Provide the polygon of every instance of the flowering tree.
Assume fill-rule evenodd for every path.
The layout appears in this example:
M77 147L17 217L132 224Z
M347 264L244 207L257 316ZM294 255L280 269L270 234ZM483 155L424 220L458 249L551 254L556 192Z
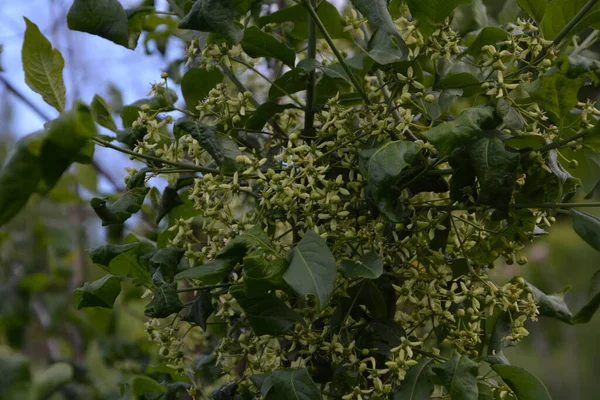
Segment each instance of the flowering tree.
M502 286L487 276L496 263L527 265L520 251L554 224L557 214L570 214L575 231L594 248L600 251L600 219L574 208L597 207L599 203L568 201L580 193L588 199L600 181L599 113L588 93L600 82L600 63L585 55L600 29L600 7L595 0L520 0L506 3L497 22L489 17L482 0L354 0L343 18L329 1L299 0L292 5L256 0L169 0L171 11L161 12L146 4L126 10L115 0L75 0L67 16L69 28L100 36L132 49L144 30L149 38L183 40L186 56L172 64L145 98L122 108L118 125L105 101L97 95L89 106L78 101L66 111L62 56L28 19L22 56L27 83L61 114L42 130L23 139L0 174L0 223L5 223L19 211L33 193L46 194L73 162L90 162L95 146L112 148L144 164L129 174L124 191L89 203L104 225L120 225L138 213L147 222L124 244L109 244L88 250L90 258L107 275L74 291L74 307L112 307L124 284L146 289L146 330L171 368L169 378L160 383L149 378L128 386L129 394L146 398L174 398L181 390L198 399L372 399L487 398L550 399L547 389L537 377L510 362L502 351L528 334L524 323L544 315L569 324L588 323L600 304L599 273L593 277L590 302L580 310L570 311L560 295L547 295L518 276ZM466 32L451 20L457 6L470 7L474 18ZM159 175L169 184L162 193L148 182ZM202 368L215 365L217 375ZM111 134L98 133L98 124Z

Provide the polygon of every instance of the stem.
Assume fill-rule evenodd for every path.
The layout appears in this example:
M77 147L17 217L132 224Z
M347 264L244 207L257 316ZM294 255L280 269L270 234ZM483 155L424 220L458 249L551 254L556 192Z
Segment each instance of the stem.
M316 70L314 70L309 73L307 90L306 91L306 104L305 113L304 134L307 136L313 136L314 120L314 109L316 82ZM316 24L314 18L309 16L308 35L308 41L307 58L315 60L316 58L316 46L317 42L316 31ZM315 0L310 0L312 6L315 4Z
M112 144L108 142L98 138L94 138L93 141L105 147L113 149L132 156L134 157L169 165L173 166L189 171L194 171L203 173L220 174L221 170L199 166L191 164L167 161L158 157L136 153L132 151Z
M586 4L557 35L552 41L552 45L558 45L569 33L576 25L578 23L583 19L585 15L599 0L589 0Z
M582 203L555 203L523 204L514 204L509 206L514 209L535 208L543 208L547 209L560 208L564 208L568 209L580 207L584 208L587 207L587 208L600 207L600 202L586 202Z
M569 143L584 137L589 134L593 132L589 131L591 130L587 130L583 132L568 138L561 140L557 142L551 143L539 149L538 151L542 152L546 152L555 149L559 148Z
M226 283L224 284L220 284L208 286L193 287L178 289L177 291L178 293L195 291L206 290L211 290L213 289L230 287L234 284L230 283Z
M303 4L311 15L319 30L330 47L342 67L352 82L353 85L364 101L368 106L370 102L360 83L335 45L332 39L309 0L302 0Z
M570 55L576 55L578 54L592 45L596 40L600 31L596 30L593 31L593 32L589 34L586 38Z

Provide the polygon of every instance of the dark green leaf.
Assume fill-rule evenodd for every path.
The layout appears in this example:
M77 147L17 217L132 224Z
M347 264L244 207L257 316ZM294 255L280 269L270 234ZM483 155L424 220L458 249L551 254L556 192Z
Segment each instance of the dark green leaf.
M205 149L213 158L223 173L231 173L238 169L238 164L235 158L242 154L237 145L232 139L225 135L218 132L215 126L206 125L198 121L189 119L181 119L176 122L174 129L183 131L190 134L193 138L197 140L201 147Z
M153 282L149 272L140 262L140 253L143 247L143 243L136 243L137 246L122 252L117 255L109 262L107 271L111 274L125 277L129 277L133 279L135 284L140 284L148 288L153 287Z
M196 300L192 304L189 309L186 315L181 320L186 321L192 323L201 327L204 332L207 328L207 321L213 312L214 308L212 302L212 297L209 290L201 290Z
M548 5L544 16L540 24L541 29L545 39L549 40L554 39L559 32L563 29L588 2L588 0L553 0ZM589 28L600 29L600 3L596 3L574 27L570 31L568 37L580 32L582 29Z
M504 353L504 349L513 345L513 341L505 338L512 334L511 317L510 313L504 312L497 317L489 340L488 351L488 356L494 356L496 357L495 361L505 364L510 364Z
M293 94L297 92L305 90L307 86L307 82L308 74L302 68L296 68L287 72L279 78L275 80L269 91L269 99L272 99L285 96L289 94Z
M131 390L133 396L140 399L145 398L144 395L152 394L157 393L166 393L167 389L162 385L153 379L147 376L143 375L136 375L132 377L130 382Z
M450 16L456 7L462 4L470 3L470 0L408 0L408 6L413 17L418 21L421 32L427 37L435 30L436 25L444 21L448 17Z
M574 151L569 148L561 149L562 155L569 159L577 160L578 164L576 169L572 170L573 175L574 175L581 180L582 187L585 198L591 197L600 182L600 153L593 148L587 145L582 145L580 150Z
M223 280L231 271L235 265L230 262L218 259L215 259L214 261L192 268L186 270L177 274L175 277L176 280L191 279L198 280L207 285L212 285L217 284Z
M467 54L478 54L483 46L490 45L494 44L500 41L503 41L507 39L509 35L507 31L503 29L497 27L491 26L487 26L481 30L474 41L469 46L466 51Z
M586 323L590 321L592 317L600 306L600 271L597 271L593 276L591 280L590 291L589 297L590 299L588 303L584 306L581 309L572 319L573 323L577 324Z
M461 113L457 119L449 122L444 122L423 133L423 137L433 144L442 155L449 155L454 149L463 144L473 141L477 137L481 135L483 131L482 127L484 127L492 122L494 117L492 108L487 107L474 107L468 109Z
M464 97L470 97L476 94L484 92L483 91L480 80L473 75L466 72L459 73L447 76L440 80L438 87L440 89L446 90L449 89L462 89Z
M288 285L296 291L299 295L304 296L311 294L316 297L317 304L319 309L323 309L327 306L331 294L335 286L336 274L336 262L326 243L319 235L312 231L307 231L302 239L293 250L289 267L283 276Z
M156 289L150 302L146 307L144 313L147 317L156 318L165 318L183 309L183 305L180 300L177 293L177 282L165 283Z
M315 384L305 367L300 369L282 369L273 371L265 374L252 376L251 379L254 384L258 386L260 384L259 390L266 400L280 400L284 399L305 400L321 400L322 396L321 392Z
M270 262L263 257L264 251L258 251L245 257L243 261L243 272L245 293L249 296L254 297L273 289L281 289L288 286L282 277L288 267L288 263L283 259L277 259Z
M272 246L272 245L268 235L263 230L260 226L256 226L251 229L244 232L228 242L224 249L220 252L218 257L224 257L229 258L237 262L241 262L245 255L250 249L255 248L275 254L277 254L276 250Z
M294 107L287 104L279 104L275 102L265 102L258 107L252 114L248 119L245 125L246 129L258 130L262 130L266 123L270 120L276 115L281 113L287 109Z
M557 178L558 182L558 197L551 201L562 202L567 200L574 195L577 190L581 185L581 181L579 179L575 178L568 172L564 169L558 160L558 151L553 150L548 153L546 164Z
M295 63L296 54L294 50L275 38L275 37L262 31L256 27L249 27L244 31L244 35L241 44L246 54L253 58L261 58L259 57L273 58L281 61L292 69Z
M157 250L149 260L155 267L160 270L163 279L167 282L172 282L174 278L180 262L183 257L185 250L178 248L169 247Z
M500 375L500 376L513 391L519 400L551 400L550 394L542 382L534 375L522 368L510 365L492 365L493 370Z
M260 296L256 297L247 296L242 286L232 287L230 292L235 298L240 306L244 311L254 331L258 335L272 335L283 334L292 328L298 323L303 324L303 318L292 310L281 300L274 295L266 293Z
M163 191L157 211L157 216L155 221L157 225L161 221L163 217L170 213L173 209L181 205L184 205L185 203L181 198L176 188L168 186Z
M111 244L99 246L91 249L87 250L88 255L94 264L98 264L107 268L112 260L117 256L122 253L130 250L139 246L139 243L129 243L131 244L119 245L115 245Z
M358 285L354 286L348 293L351 297L355 297L355 290L358 290L357 304L364 305L369 312L372 318L378 320L385 320L387 317L387 305L384 296L379 288L373 280L367 280Z
M69 29L88 33L102 37L122 46L129 48L129 31L127 14L118 0L74 0L67 16L67 21Z
M571 324L573 316L563 298L566 291L560 294L554 295L548 295L543 292L534 286L528 283L527 285L532 289L534 300L538 306L540 315L557 319L563 322Z
M64 60L61 54L57 49L53 49L51 44L35 24L25 17L26 28L22 50L22 62L25 75L25 81L32 90L41 95L44 101L59 111L63 112L65 105L66 90L63 78Z
M538 149L542 147L546 144L543 136L536 134L525 134L523 135L518 135L508 139L504 142L506 146L511 147L515 149L523 149L530 148L534 150Z
M450 183L450 195L452 200L460 202L468 202L471 195L475 195L476 172L470 159L468 151L464 147L459 147L452 152L449 157L449 161L450 165L454 170Z
M480 188L478 200L480 204L488 205L501 210L507 210L516 181L517 173L520 163L520 157L518 153L513 153L506 150L501 140L497 138L481 138L471 145L469 151L472 162L477 175Z
M198 68L192 68L186 72L181 81L181 90L188 109L193 112L196 112L196 108L208 95L210 91L223 81L223 74L217 69L209 71Z
M239 386L237 382L228 382L223 385L213 392L212 396L213 400L235 400L235 395Z
M583 83L583 77L572 79L560 73L555 73L551 75L544 75L540 77L541 85L532 94L532 99L537 102L540 107L551 114L553 121L557 124L563 124L562 120L567 114L571 112L578 102L578 93Z
M31 384L30 360L21 354L9 352L2 348L0 352L0 397L17 400L19 396L9 397L16 392L25 391Z
M497 101L496 107L496 111L503 121L505 127L514 130L522 130L524 125L523 119L517 111L512 107L508 103L505 99L502 98Z
M35 376L32 383L32 389L29 400L44 400L49 398L58 390L73 379L74 375L73 367L68 362L56 362Z
M113 118L111 112L110 108L104 99L98 95L95 95L92 102L90 107L94 120L100 125L114 132L117 132L117 127Z
M378 29L371 38L368 45L368 54L377 64L385 65L408 60L408 48L403 40L398 40L397 36L395 36L382 29Z
M595 216L572 209L571 212L573 223L573 228L578 235L587 243L596 250L600 251L600 219Z
M182 19L178 25L180 29L188 29L207 32L213 32L218 33L228 40L236 44L242 40L243 32L236 24L236 20L234 12L234 0L197 0L193 5L187 15Z
M542 21L546 11L549 1L547 0L517 0L517 4L535 20L538 24Z
M400 385L399 389L395 391L392 400L430 400L434 387L428 376L431 368L432 360L424 356L419 362L408 369L406 376Z
M344 260L342 263L344 274L347 278L359 278L376 279L380 277L383 272L383 261L381 257L374 253L370 253L361 257L358 261L350 260Z
M90 203L95 212L102 220L103 226L117 224L121 224L128 220L131 216L140 210L147 194L151 188L145 187L137 187L124 192L116 201L108 203L106 199L94 198L90 201Z
M125 10L128 21L128 43L127 47L130 49L135 49L137 46L139 38L144 28L145 21L147 16L152 14L154 10L152 7L145 6L141 6Z
M354 8L356 9L368 19L370 23L374 28L396 37L399 41L399 45L406 47L395 25L387 8L387 0L350 0Z
M431 368L440 379L450 395L452 399L471 400L478 400L478 394L477 379L479 365L465 356L455 352L450 360L441 365L436 365Z
M294 26L290 33L295 40L305 41L308 34L308 24L309 16L303 5L296 5L291 7L287 7L275 12L259 18L258 22L261 27L267 24L273 23L278 24L278 23L293 22ZM326 27L329 34L333 39L350 39L349 34L344 31L344 26L342 23L340 15L336 7L327 1L322 1L317 10L318 17ZM322 38L322 34L318 31L316 36Z
M115 301L121 290L120 278L113 275L107 275L91 283L85 283L83 287L75 290L73 302L75 308L79 310L88 307L93 307L112 308Z

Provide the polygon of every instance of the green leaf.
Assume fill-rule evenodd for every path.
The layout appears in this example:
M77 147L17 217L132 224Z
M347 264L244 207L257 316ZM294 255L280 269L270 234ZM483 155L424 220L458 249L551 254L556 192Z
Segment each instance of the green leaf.
M430 400L434 388L433 384L429 378L429 374L431 367L432 360L426 357L424 357L415 365L409 368L406 375L399 388L394 393L392 399L395 400Z
M469 151L470 158L475 169L480 188L478 199L478 203L490 206L500 210L508 211L508 205L511 199L517 176L517 171L520 165L520 158L519 153L510 152L506 150L501 140L497 138L489 138L485 137L478 140L470 146Z
M471 0L408 0L408 6L413 17L418 21L421 32L427 37L435 30L436 25L442 22L451 15L455 8L462 4L470 3Z
M308 73L304 70L300 68L294 68L286 73L276 80L274 82L269 91L268 99L274 99L279 97L283 97L289 94L293 94L300 91L306 90L307 86Z
M258 251L245 257L243 261L243 272L245 293L249 296L257 296L270 290L286 288L287 286L283 276L288 267L287 261L283 259L278 259L270 261L263 257L264 252Z
M157 250L149 260L160 272L163 279L167 282L171 282L173 281L180 262L183 257L185 250L178 248L169 247Z
M63 112L66 100L66 90L63 78L64 60L62 55L57 49L53 49L51 44L48 40L40 31L37 25L25 18L26 28L22 52L22 60L25 76L25 81L32 90L41 95L44 101L59 111Z
M295 50L278 40L273 36L262 31L256 27L249 27L244 32L243 40L241 42L241 46L248 55L253 58L259 58L263 57L276 59L281 61L292 69L294 67L296 56Z
M517 4L527 13L539 24L543 20L549 1L547 0L517 0Z
M118 255L122 253L130 250L139 246L139 243L129 243L131 244L119 245L109 244L96 247L87 250L88 255L94 264L97 264L106 267L107 269L113 259Z
M444 122L423 133L422 136L434 145L442 155L449 155L454 149L463 144L473 141L477 137L481 135L483 131L482 127L487 126L493 122L494 116L492 108L488 107L473 107L462 112L457 119L449 122Z
M183 309L183 305L180 300L177 291L177 282L170 283L165 283L156 289L150 302L146 307L144 313L147 317L156 318L165 318Z
M102 226L121 224L128 220L131 216L140 210L147 194L151 188L145 187L136 187L124 192L116 201L108 203L107 199L93 198L91 199L90 203L95 212L102 220Z
M74 1L67 15L67 21L69 29L88 33L102 37L127 48L129 44L129 28L127 14L118 0L75 0Z
M214 311L214 308L212 302L212 296L209 290L201 290L199 295L190 307L186 315L181 319L184 321L189 322L201 327L204 332L207 328L207 323L208 319Z
M111 114L110 108L104 99L98 95L95 95L92 102L90 107L94 120L100 125L114 132L118 130L115 122Z
M373 60L379 64L384 65L392 64L397 62L406 61L408 58L408 49L404 41L399 39L395 36L382 29L378 29L371 38L368 45L368 54Z
M559 32L563 29L588 2L588 0L553 0L548 5L544 16L540 25L544 38L549 40L554 39ZM586 14L570 31L568 37L578 33L583 29L587 28L600 29L600 3L596 3Z
M342 265L344 274L348 279L357 278L376 279L380 277L383 272L383 261L381 257L374 253L368 253L360 258L358 261L350 260L343 260Z
M223 74L217 69L209 71L198 68L192 68L186 72L181 81L181 90L188 109L193 112L196 112L196 108L208 95L210 91L223 81Z
M272 23L279 24L291 21L294 25L289 35L298 41L305 41L308 34L308 26L309 16L303 5L296 5L291 7L287 7L275 12L259 18L258 21L259 26L263 27L264 25ZM344 31L344 26L340 15L336 7L327 1L322 1L317 10L319 18L327 28L329 35L334 39L350 39L350 35ZM322 35L318 30L317 37L322 38Z
M481 30L474 41L469 46L465 52L467 54L472 54L470 55L478 54L483 46L490 45L494 44L500 41L503 41L507 39L509 35L507 31L503 29L497 27L491 26L487 26Z
M600 182L600 153L591 147L586 145L582 145L580 150L574 151L572 149L568 148L561 149L561 154L569 159L575 159L579 164L573 172L574 175L581 180L582 188L585 198L591 197Z
M580 311L573 316L572 322L576 324L580 324L589 322L593 316L600 306L600 271L597 271L593 276L591 280L590 291L590 300L586 305L582 307Z
M400 46L406 47L395 25L387 8L387 0L350 0L354 8L357 10L368 19L373 28L377 29L397 38Z
M268 101L260 105L251 115L246 122L245 126L247 129L258 130L262 130L265 125L275 116L290 108L294 108L295 106L287 104L280 104L272 101Z
M88 307L93 307L112 308L115 301L121 290L120 278L113 275L107 275L91 283L85 283L83 287L75 290L73 302L75 308L79 310Z
M303 318L292 310L281 300L272 294L265 294L255 297L248 296L245 292L243 286L231 287L230 292L244 311L256 335L278 335L287 332L297 324L303 324Z
M179 23L179 28L208 32L213 32L218 33L231 42L238 44L242 40L243 32L236 24L236 20L234 12L234 0L197 0L193 5L188 13Z
M307 231L302 239L293 250L289 267L283 277L290 287L296 291L299 295L304 296L311 294L316 297L317 304L319 309L323 309L327 306L330 296L334 289L336 278L336 262L326 243L319 235L312 231Z
M573 176L563 168L558 159L558 151L553 150L548 153L548 156L546 162L547 165L558 180L558 196L551 201L560 202L565 201L572 197L581 185L581 181Z
M232 139L225 135L218 132L215 126L206 125L198 121L189 119L179 119L175 125L175 130L181 130L190 134L193 138L197 140L201 147L205 149L213 158L223 173L230 173L236 171L238 168L236 157L242 154L237 145Z
M107 270L110 274L132 278L135 285L139 284L144 286L147 288L153 288L154 285L148 269L140 263L140 252L143 250L142 243L135 243L139 245L127 251L122 252L114 257L109 264Z
M477 374L478 375L479 364L471 360L465 356L455 352L450 360L441 365L436 365L431 368L434 373L439 377L450 395L452 399L471 400L478 400Z
M231 271L235 265L225 260L215 259L214 261L192 268L191 268L179 273L175 276L175 280L192 279L201 281L204 285L212 285L217 284L223 280Z
M454 89L463 89L463 97L470 97L476 94L483 93L480 80L473 75L467 72L463 72L447 76L440 80L438 88L443 90Z
M496 372L513 391L519 400L551 400L549 392L539 378L522 368L510 365L491 365L492 369Z
M31 386L30 360L26 357L18 353L13 353L9 351L4 347L0 347L0 398L4 398L18 400L22 399L18 394L13 397L10 396L16 392L21 393L22 390L25 391Z
M514 130L522 130L524 125L523 119L517 111L503 98L500 98L496 104L496 110L497 114L501 117L505 127ZM544 141L541 135L536 138L540 138L542 143L540 147L544 145ZM524 138L528 135L523 135ZM508 144L507 141L505 141L505 144ZM532 136L537 136L535 135L529 135ZM518 135L516 138L519 139Z
M578 93L583 83L583 77L572 79L560 73L555 73L551 75L544 75L540 77L541 85L532 94L532 99L537 102L540 107L551 114L553 122L562 126L562 119L573 110L578 101Z
M504 353L505 349L513 345L513 340L507 340L506 337L512 334L511 315L507 312L503 312L496 318L490 337L488 347L488 357L496 357L493 362L496 362L504 364L510 364ZM487 358L483 359L489 362Z
M147 16L152 14L154 10L152 7L146 6L140 6L135 8L125 9L126 13L128 22L128 43L127 47L130 49L135 49L137 46L139 38L140 37L147 19L146 18Z
M32 383L32 389L29 400L44 400L48 398L58 390L73 379L74 375L73 367L68 362L58 362L53 364L46 369L35 376Z
M170 187L172 186L167 186L163 191L158 205L156 218L155 223L157 224L167 215L175 208L186 203L184 201L180 196L176 188Z
M420 146L412 142L404 141L394 141L385 144L376 150L369 158L366 166L367 174L367 180L375 202L376 206L392 220L396 219L394 212L394 202L390 195L390 187L396 184L401 176L405 168L411 165L420 150ZM361 154L367 156L365 150L361 150Z
M564 300L564 293L556 295L548 295L543 292L531 284L527 283L527 284L532 290L533 298L537 305L541 316L545 316L557 319L568 324L572 324L572 314Z
M578 235L587 243L596 250L600 251L600 220L598 217L572 209L571 213L573 224L573 228Z
M321 392L313 381L306 368L299 369L283 369L277 370L264 374L251 376L251 380L259 389L265 400L290 399L299 400L321 400L322 396Z
M255 248L278 255L276 250L274 249L267 233L259 226L255 226L249 230L245 231L234 239L230 240L220 253L218 257L224 257L231 258L237 262L241 262L245 255L250 249Z
M132 395L137 399L148 398L143 395L147 395L151 393L166 393L167 389L162 385L153 379L147 376L143 375L134 375L131 379L130 383Z

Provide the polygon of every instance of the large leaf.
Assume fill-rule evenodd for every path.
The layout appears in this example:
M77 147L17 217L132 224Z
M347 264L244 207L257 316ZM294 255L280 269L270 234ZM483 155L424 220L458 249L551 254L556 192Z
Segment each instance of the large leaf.
M76 309L80 309L88 307L95 307L112 308L115 301L121 290L120 278L113 275L107 275L91 283L85 283L83 287L75 290L73 302Z
M49 398L58 390L73 379L74 375L73 367L68 362L58 362L53 364L46 369L37 374L34 378L32 384L32 389L29 400L44 400Z
M237 44L242 40L243 32L236 24L236 20L234 10L234 0L198 0L193 5L188 14L179 22L179 28L208 32L214 32L218 33L230 41Z
M104 99L100 95L95 95L92 102L90 106L93 118L99 125L112 131L117 132L117 127L112 115L110 108Z
M0 398L14 399L15 400L20 399L19 394L27 391L31 384L30 360L23 355L7 351L5 347L0 347Z
M489 138L485 137L478 140L470 146L469 154L476 172L480 188L478 202L502 210L507 210L516 181L517 173L520 163L520 157L518 153L513 153L506 150L501 140L497 138Z
M293 250L289 267L283 276L284 280L301 296L305 296L309 294L314 295L319 309L325 308L329 302L329 298L335 286L336 274L336 262L326 243L319 235L312 231L307 231L302 239Z
M418 21L420 30L422 31L425 36L429 36L435 29L436 25L444 21L448 17L450 16L455 8L460 5L470 3L471 0L408 0L408 6L413 17Z
M461 113L457 119L449 122L444 122L423 133L422 136L433 144L442 155L449 155L454 149L463 144L473 141L477 137L481 135L483 131L482 127L489 126L493 121L494 116L493 109L489 107L474 107L468 109Z
M595 216L572 209L571 213L573 224L573 228L578 235L587 243L596 250L600 251L600 219Z
M544 75L540 77L541 85L532 93L532 97L539 105L542 109L550 113L555 123L562 125L562 119L574 108L578 101L578 93L583 83L583 77L571 79L559 72L549 75Z
M586 323L590 321L593 316L600 306L600 271L597 271L593 276L591 280L590 291L590 298L587 304L583 306L579 312L575 314L572 320L574 324Z
M146 196L150 189L144 185L130 187L129 183L125 192L118 197L115 201L111 202L106 199L92 198L90 203L95 212L102 220L103 226L109 225L122 224L141 209Z
M288 331L298 323L302 324L303 320L301 316L288 307L285 303L274 295L265 293L259 296L248 296L241 285L231 289L230 292L244 311L254 331L258 335L275 335L282 334Z
M307 87L307 81L308 73L304 69L298 68L294 68L284 74L274 82L269 91L269 99L274 99L278 97L281 97L301 91L305 90Z
M431 369L440 379L450 395L452 399L471 400L478 400L478 394L477 379L479 364L471 360L465 356L455 352L450 360L441 365L433 366Z
M369 253L359 258L359 261L349 260L344 260L342 263L344 274L347 278L357 278L376 279L380 277L383 272L383 261L381 257L374 253Z
M109 244L96 247L87 250L87 253L93 263L107 268L112 260L117 256L122 253L130 250L139 246L139 243L129 243L131 244L119 245Z
M481 87L481 83L479 79L470 73L466 72L462 72L460 73L454 74L447 76L440 80L438 87L440 89L446 90L449 89L459 89L463 90L463 97L470 97L476 94L484 92Z
M588 2L588 0L553 0L548 5L544 16L540 24L544 37L549 40L554 39L559 32L563 29ZM577 33L585 28L589 28L600 29L600 3L596 3L576 25L570 31L569 36Z
M187 313L181 320L186 321L192 323L201 327L203 331L206 331L208 318L210 317L214 310L212 302L212 297L209 290L201 290L196 300L192 304L189 309Z
M150 257L149 261L157 271L157 274L160 270L160 277L167 282L172 282L177 271L181 260L185 252L185 250L178 248L169 247L167 248L159 249Z
M144 399L149 398L148 395L152 396L158 393L163 393L168 392L166 388L150 377L143 375L134 375L131 379L130 384L132 397L136 399Z
M405 379L402 382L398 390L395 391L392 400L430 400L434 387L434 386L428 376L432 365L433 360L426 357L423 357L419 362L408 369Z
M505 338L512 334L511 315L507 312L502 312L495 320L488 344L488 356L485 361L489 361L489 357L494 357L494 363L510 364L508 360L504 354L504 350L508 347L513 345L513 341Z
M370 23L374 28L394 36L399 40L401 46L405 45L395 25L387 8L387 0L350 0L353 6L368 19Z
M406 61L408 58L408 49L403 40L400 40L395 36L379 28L371 38L368 45L368 54L376 63L383 65L392 64L397 62Z
M275 37L262 31L256 27L249 27L244 32L243 40L241 42L242 47L244 50L250 57L257 58L263 57L276 59L281 61L292 69L295 63L296 54L294 50L275 38Z
M492 369L500 376L513 391L519 400L551 400L550 394L545 386L537 377L526 370L520 367L509 365L501 365L492 365Z
M150 302L146 307L144 313L147 316L153 318L165 318L183 309L183 305L180 300L177 291L177 282L166 283L156 289Z
M57 49L53 49L51 44L35 24L25 17L26 28L22 52L22 62L25 74L25 80L28 86L34 91L41 95L44 101L62 113L65 106L66 90L63 78L64 59L61 54Z
M258 387L265 400L293 399L296 400L321 400L322 396L321 392L315 384L305 367L300 369L283 369L277 370L261 375L255 375L251 377L252 382Z
M505 30L497 27L491 26L487 26L480 31L475 39L469 46L466 51L466 53L471 55L478 54L483 46L490 45L494 44L500 41L506 40L510 34Z
M231 271L235 265L229 262L219 259L215 259L214 261L192 268L186 270L177 274L175 277L176 280L192 279L201 281L204 285L213 285L222 281Z
M190 134L193 138L197 140L201 147L205 149L213 158L223 173L229 173L238 169L236 157L242 154L237 145L233 140L224 134L218 132L215 126L206 125L198 121L189 119L180 119L175 125L175 130L181 130Z
M102 37L122 46L129 48L129 28L127 15L125 10L118 0L75 0L74 1L67 15L67 21L69 29L88 33Z
M245 257L243 261L243 272L245 293L249 296L257 296L264 293L272 289L282 289L288 286L282 277L288 267L287 261L283 259L268 260L263 257L264 252L258 251Z
M552 295L548 295L529 283L528 285L532 290L534 300L538 306L539 312L541 316L545 316L557 319L563 322L571 324L573 315L572 314L564 300L564 294Z
M252 130L262 130L265 125L270 120L276 115L281 113L287 109L295 106L287 104L280 104L272 101L268 101L260 105L251 115L246 122L245 127Z
M198 68L192 68L186 72L181 81L181 90L187 106L188 110L195 112L198 105L202 101L208 96L209 92L219 84L223 79L223 74L217 69L210 71Z
M542 21L547 9L548 4L548 0L517 0L517 4L535 20L538 24Z

